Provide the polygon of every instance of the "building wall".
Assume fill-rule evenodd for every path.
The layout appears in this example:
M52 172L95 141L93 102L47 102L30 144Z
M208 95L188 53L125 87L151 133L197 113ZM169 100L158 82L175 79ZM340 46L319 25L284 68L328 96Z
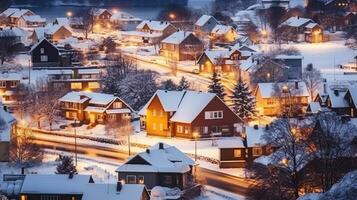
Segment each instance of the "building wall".
M164 110L158 97L156 95L148 107L146 111L146 130L148 135L161 136L166 137L170 137L172 136L170 131L169 122L170 113L164 111Z
M138 177L141 176L145 177L144 178L144 183L147 189L151 189L159 184L158 181L158 175L157 173L143 172L118 172L118 181L120 181L124 180L126 184L127 182L127 177L128 175L132 175L136 176L137 183L139 183L138 181Z
M10 142L8 141L0 141L0 162L8 162L9 160L10 144Z
M179 60L197 60L204 50L204 45L202 41L192 34L186 38L180 45L179 43ZM193 45L192 47L188 48L187 49L187 45ZM189 51L191 53L189 54L185 53L185 51Z
M72 36L72 32L63 27L61 27L56 33L51 36L50 40L54 41L55 42L59 42L57 41L62 40Z
M50 44L45 40L43 40L43 42L36 47L32 52L31 56L32 62L34 67L54 67L58 66L59 60L59 52L57 48ZM41 61L41 56L47 56L47 61ZM41 48L44 48L44 52L42 55L41 52Z
M195 25L194 30L195 28L195 33L200 37L204 37L209 35L212 30L218 23L212 16L203 26L199 26Z

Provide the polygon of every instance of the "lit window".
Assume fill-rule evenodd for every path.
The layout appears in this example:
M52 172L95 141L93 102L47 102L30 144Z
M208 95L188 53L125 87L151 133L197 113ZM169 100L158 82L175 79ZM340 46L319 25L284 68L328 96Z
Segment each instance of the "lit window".
M0 88L5 88L6 86L6 82L4 81L0 81Z
M223 117L223 111L209 111L205 112L205 119L222 119Z
M127 175L127 179L126 183L129 184L136 184L136 176L134 175Z
M152 110L153 113L154 118L156 115L156 110L154 108L153 111Z
M48 56L46 55L41 55L40 60L41 58L41 62L47 62L48 60Z
M97 82L89 82L88 84L88 88L93 89L99 89L100 88L100 84Z
M122 108L122 102L114 102L113 107L113 108L117 109L115 108Z
M144 176L138 176L138 183L140 184L144 184Z
M241 150L239 149L235 149L234 152L234 157L237 158L241 157Z
M82 83L71 83L71 89L82 89Z
M183 133L183 126L179 125L177 127L177 133Z
M184 132L185 134L189 134L190 130L189 127L185 126L184 128Z
M161 122L159 125L160 131L163 131L163 124Z
M253 156L258 156L262 155L262 149L260 148L253 148L252 152L253 150Z

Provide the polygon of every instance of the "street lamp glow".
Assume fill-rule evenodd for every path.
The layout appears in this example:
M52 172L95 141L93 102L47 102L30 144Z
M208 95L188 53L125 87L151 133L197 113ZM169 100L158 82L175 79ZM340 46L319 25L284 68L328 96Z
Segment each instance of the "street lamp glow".
M73 13L70 11L69 11L66 13L67 17L72 17Z
M114 14L118 13L118 9L114 8L113 7L112 11Z
M170 13L169 16L170 19L174 20L176 17L177 16L173 13Z
M261 34L265 37L269 34L267 32L264 28L261 32Z

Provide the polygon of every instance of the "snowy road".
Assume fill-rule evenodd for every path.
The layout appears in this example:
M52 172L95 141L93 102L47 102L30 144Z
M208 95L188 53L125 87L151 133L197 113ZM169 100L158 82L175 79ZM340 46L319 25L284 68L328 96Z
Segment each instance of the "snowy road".
M250 184L247 180L218 172L198 167L197 170L197 178L198 182L202 184L224 189L225 190L236 194L243 195L245 194ZM115 161L119 163L126 159L128 155L117 149L106 147L101 147L83 144L77 144L77 150L78 154L82 154L90 157L97 158L102 158L109 159ZM35 142L43 148L63 151L70 152L74 152L75 150L73 142L63 141L62 142L50 139L36 138Z

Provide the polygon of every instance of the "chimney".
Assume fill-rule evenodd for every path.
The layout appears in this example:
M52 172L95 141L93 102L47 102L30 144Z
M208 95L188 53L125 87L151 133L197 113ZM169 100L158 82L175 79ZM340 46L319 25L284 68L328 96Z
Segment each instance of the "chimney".
M159 149L163 150L164 149L164 145L161 141L159 144Z
M122 187L122 183L123 182L119 181L117 183L116 191L119 192L121 191Z
M149 154L150 154L150 149L146 149L146 153Z
M325 82L323 85L323 93L327 93L327 86Z
M338 89L334 89L334 92L335 96L339 96L339 90Z
M68 175L69 179L73 179L74 175L74 173L73 172L69 173L69 177Z
M299 82L297 81L295 81L295 89L299 89Z

